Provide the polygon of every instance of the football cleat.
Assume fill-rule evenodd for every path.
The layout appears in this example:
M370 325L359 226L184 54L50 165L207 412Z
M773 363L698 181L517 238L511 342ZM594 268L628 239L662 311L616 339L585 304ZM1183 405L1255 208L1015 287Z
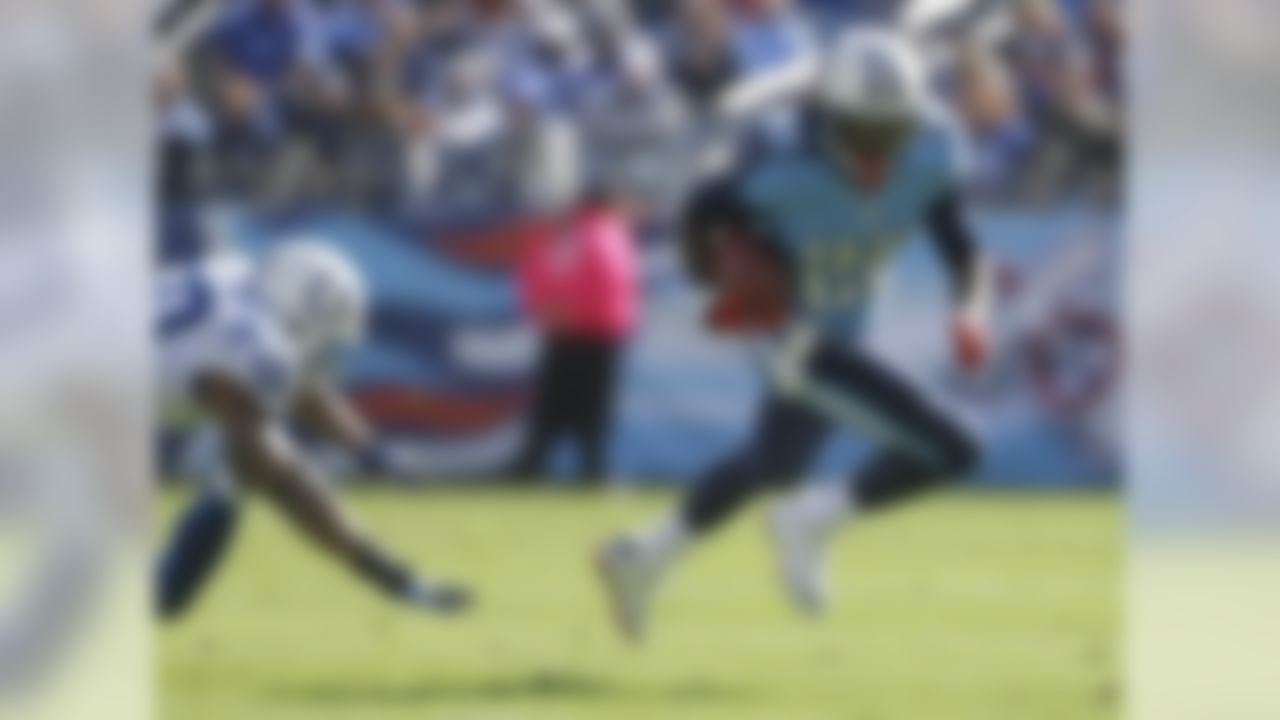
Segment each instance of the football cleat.
M768 518L770 531L776 550L780 578L789 597L798 610L806 615L815 617L824 614L827 604L826 555L828 546L838 525L829 509L814 508L814 496L801 492L798 496L781 500L774 504Z
M605 589L611 608L613 619L621 635L630 642L638 644L645 639L651 602L663 574L663 564L633 538L619 537L608 542L601 548L596 557L597 570Z

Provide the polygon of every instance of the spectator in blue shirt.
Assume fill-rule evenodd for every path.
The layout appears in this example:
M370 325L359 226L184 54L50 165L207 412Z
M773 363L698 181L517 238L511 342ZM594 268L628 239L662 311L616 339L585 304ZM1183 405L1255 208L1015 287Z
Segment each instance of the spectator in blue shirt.
M816 43L811 29L802 13L795 9L791 0L742 0L734 32L734 47L740 70L748 74L774 69L780 66L806 57L815 50Z
M345 79L331 60L331 47L322 16L312 0L232 0L210 34L209 45L215 61L219 128L217 143L225 165L237 166L234 184L261 183L263 156L287 143L294 149L292 179L314 177L312 159L333 164L341 153L343 113L347 98ZM273 178L269 181L293 185L289 178Z
M738 79L739 65L734 43L733 18L723 0L681 0L665 38L665 52L669 65L669 73L677 85L694 106L704 108L710 105L721 91Z
M277 87L302 63L320 64L324 53L322 26L310 3L303 0L235 0L228 7L222 19L213 31L212 39L216 54L226 64L266 86Z

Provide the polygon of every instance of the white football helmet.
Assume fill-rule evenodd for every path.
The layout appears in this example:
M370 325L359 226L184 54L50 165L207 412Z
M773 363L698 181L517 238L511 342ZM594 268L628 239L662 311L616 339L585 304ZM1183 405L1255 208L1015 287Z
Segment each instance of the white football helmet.
M926 111L928 78L924 62L917 50L903 34L884 27L861 27L847 31L835 40L818 74L815 92L816 103L823 112L837 117L856 119L866 122L912 124Z
M267 307L281 323L307 365L326 364L335 353L359 343L365 335L368 310L368 299L365 284L358 270L348 259L330 245L311 239L297 239L284 242L264 258L261 273L261 290Z

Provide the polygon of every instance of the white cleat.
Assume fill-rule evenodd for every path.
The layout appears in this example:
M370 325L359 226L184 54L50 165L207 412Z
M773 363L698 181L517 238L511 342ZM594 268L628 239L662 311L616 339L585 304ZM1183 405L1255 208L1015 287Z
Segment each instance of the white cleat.
M829 542L838 524L818 516L812 507L811 498L803 496L776 502L770 512L768 520L777 555L779 574L788 595L798 610L805 615L816 617L824 613L827 606L826 557Z
M663 573L663 564L651 556L639 542L630 537L620 537L609 541L600 549L596 557L597 571L604 585L611 608L614 621L620 633L627 641L638 644L643 641L647 631L650 605Z

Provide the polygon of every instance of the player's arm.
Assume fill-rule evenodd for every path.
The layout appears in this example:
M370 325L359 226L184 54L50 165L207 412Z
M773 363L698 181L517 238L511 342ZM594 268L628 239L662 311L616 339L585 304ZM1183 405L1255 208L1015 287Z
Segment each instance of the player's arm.
M374 475L385 475L391 472L390 464L382 446L376 440L376 435L361 413L339 389L326 382L312 382L300 392L293 409L293 417L305 427L334 442L353 454L362 472Z
M334 494L303 458L283 426L262 406L255 394L233 376L213 375L202 379L199 395L203 404L215 417L224 435L229 455L238 472L262 491L311 542L347 564L363 579L379 589L403 601L423 606L434 611L455 612L463 609L470 603L470 594L465 588L425 580L364 532L347 513Z
M952 190L940 196L930 209L927 219L930 235L946 268L951 282L953 301L952 335L957 359L966 369L975 369L985 362L988 351L987 327L992 290L989 268L970 224L965 216L963 204L958 191Z
M362 541L360 531L329 494L322 480L305 460L283 426L265 408L255 394L234 376L210 373L202 378L198 388L198 396L202 404L214 417L222 434L228 455L239 476L272 500L314 541L327 550L343 557L353 556Z
M342 393L329 383L310 383L299 395L294 407L294 417L309 429L353 452L359 453L364 452L372 445L373 434L368 424L360 413Z
M785 321L789 310L791 273L785 258L770 237L759 217L730 180L719 180L706 186L694 196L686 207L681 224L681 242L686 268L693 279L712 294L708 322L715 331L735 334L747 334L775 329Z

